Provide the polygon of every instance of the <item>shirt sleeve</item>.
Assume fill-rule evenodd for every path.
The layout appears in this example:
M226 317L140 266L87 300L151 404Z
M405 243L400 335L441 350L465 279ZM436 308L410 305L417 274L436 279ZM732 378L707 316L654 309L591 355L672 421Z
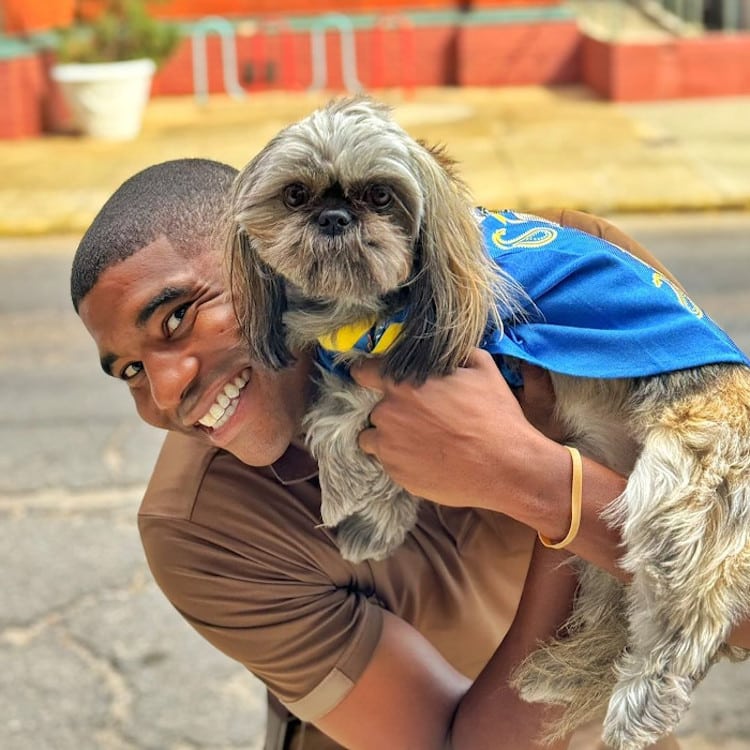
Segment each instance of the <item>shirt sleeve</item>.
M354 576L350 565L341 559L327 531L315 528L319 522L314 508L317 489L309 482L285 488L270 478L252 474L230 455L219 453L211 460L197 490L195 500L182 516L145 509L139 515L139 526L148 562L156 581L170 601L194 628L218 649L247 667L300 718L312 721L329 712L349 691L367 665L379 640L382 624L382 610L368 586ZM173 493L177 490L172 484L166 491Z

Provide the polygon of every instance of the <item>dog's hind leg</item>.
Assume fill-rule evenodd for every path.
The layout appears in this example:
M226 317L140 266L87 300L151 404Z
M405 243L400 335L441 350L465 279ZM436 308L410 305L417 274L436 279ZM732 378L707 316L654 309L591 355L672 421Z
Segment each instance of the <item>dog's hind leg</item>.
M623 585L608 573L577 558L573 563L579 570L579 585L571 615L556 639L541 646L529 655L512 676L512 684L525 701L564 706L562 713L544 728L544 740L550 741L558 740L589 721L603 717L616 679L614 664L625 647L627 636L627 622Z
M417 500L397 485L387 476L379 462L359 449L357 440L359 433L367 424L370 411L380 397L375 392L341 380L335 376L324 374L318 399L306 415L304 423L308 445L318 462L321 488L321 516L325 525L336 529L337 543L343 557L353 562L359 562L365 559L382 559L399 546L416 520Z
M735 402L725 392L717 399L715 390L707 389L708 393L695 395L663 411L658 426L651 430L623 495L606 513L621 529L627 552L620 564L634 576L628 592L630 629L629 646L618 665L618 682L609 704L604 730L604 741L617 750L640 750L673 729L689 706L693 688L713 662L733 623L750 611L750 440L747 434L747 403Z

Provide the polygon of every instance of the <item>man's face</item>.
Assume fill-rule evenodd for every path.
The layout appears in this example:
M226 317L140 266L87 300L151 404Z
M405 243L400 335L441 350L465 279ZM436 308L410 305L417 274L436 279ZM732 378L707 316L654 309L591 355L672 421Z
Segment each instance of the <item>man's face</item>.
M219 251L205 251L185 258L164 238L159 239L104 271L79 306L80 317L97 344L104 371L127 382L141 418L151 425L191 435L225 449L249 465L267 465L280 457L293 437L297 435L308 395L310 362L301 357L293 367L276 373L254 366L241 341L233 308L225 288Z

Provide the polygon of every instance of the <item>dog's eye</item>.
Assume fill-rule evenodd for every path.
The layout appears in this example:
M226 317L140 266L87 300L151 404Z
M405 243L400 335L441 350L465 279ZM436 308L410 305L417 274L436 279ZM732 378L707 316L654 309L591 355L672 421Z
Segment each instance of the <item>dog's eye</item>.
M294 183L285 187L283 191L283 201L288 208L299 208L309 201L310 194L308 189L305 185L298 183Z
M393 194L390 188L384 185L375 184L368 187L365 195L365 199L376 208L385 208L392 202Z

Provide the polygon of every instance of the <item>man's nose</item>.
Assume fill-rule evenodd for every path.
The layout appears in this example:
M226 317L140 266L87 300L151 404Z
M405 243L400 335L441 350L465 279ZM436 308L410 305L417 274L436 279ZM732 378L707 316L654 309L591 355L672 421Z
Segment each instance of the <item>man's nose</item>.
M199 364L197 357L178 352L154 353L145 363L154 403L160 410L168 410L176 408L181 404L198 374Z

